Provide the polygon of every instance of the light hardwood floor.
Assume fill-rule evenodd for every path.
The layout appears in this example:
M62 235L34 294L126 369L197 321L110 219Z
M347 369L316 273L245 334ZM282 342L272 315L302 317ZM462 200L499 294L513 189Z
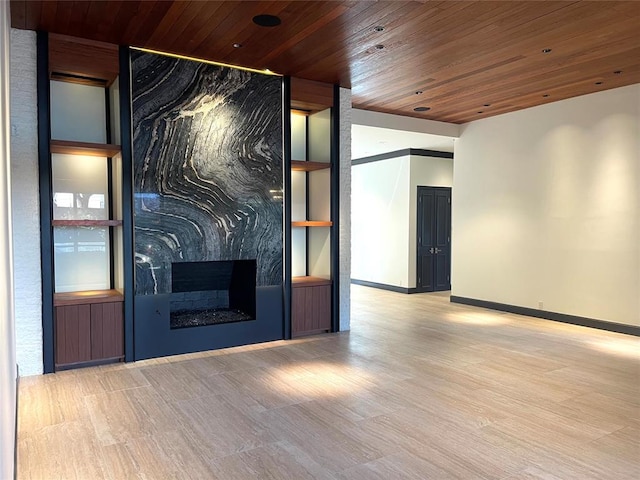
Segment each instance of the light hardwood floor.
M85 369L20 379L18 479L342 479L474 479L619 480L640 478L640 342L639 338L448 303L448 294L406 295L353 286L352 332L111 366Z

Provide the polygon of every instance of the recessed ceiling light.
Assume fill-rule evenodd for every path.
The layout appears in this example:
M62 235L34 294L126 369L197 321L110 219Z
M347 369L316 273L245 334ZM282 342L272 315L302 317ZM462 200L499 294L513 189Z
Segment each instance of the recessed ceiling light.
M546 49L542 49L542 53L547 54L551 52L553 50L549 48L544 48Z
M375 26L373 31L380 32L384 31L384 27L382 26Z
M414 93L417 95L423 94L423 91L419 90Z
M257 25L264 27L273 27L277 26L281 24L281 19L277 16L266 14L260 14L262 15L257 15L253 17L253 22Z
M604 83L601 81L597 81L599 82L595 82L595 85L601 85Z
M621 70L617 70L617 71L612 72L616 75L622 74L622 71Z
M379 45L375 45L375 48L379 50L381 50L385 48L385 46L381 44L377 44Z
M242 44L238 43L234 43L233 46L235 48L241 48L242 46Z
M430 110L430 107L426 107L422 106L420 107L418 107L414 108L414 111L419 112L425 112Z

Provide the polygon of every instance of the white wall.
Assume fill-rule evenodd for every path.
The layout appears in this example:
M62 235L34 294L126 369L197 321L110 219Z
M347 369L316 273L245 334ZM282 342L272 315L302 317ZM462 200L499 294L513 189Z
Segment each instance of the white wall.
M354 279L408 288L409 279L408 259L409 233L409 206L410 156L406 156L361 164L352 166L352 252L351 275Z
M640 84L548 104L466 124L455 148L453 202L452 295L539 309L540 301L544 310L640 326Z
M417 186L451 187L453 183L453 160L415 155L408 155L395 158L354 165L352 169L352 243L353 247L352 260L352 278L361 280L405 288L416 288Z
M16 395L16 371L13 296L11 228L10 154L9 89L10 39L9 2L1 2L0 7L0 479L13 479L14 470Z
M32 31L11 29L11 124L12 128L11 149L11 170L13 225L16 338L17 359L21 376L39 374L43 372L42 344L41 279L40 246L37 121L36 56L36 34Z
M417 186L442 187L452 187L453 183L453 159L430 157L411 155L410 160L409 201L409 231L408 262L408 284L409 288L415 288L417 276Z

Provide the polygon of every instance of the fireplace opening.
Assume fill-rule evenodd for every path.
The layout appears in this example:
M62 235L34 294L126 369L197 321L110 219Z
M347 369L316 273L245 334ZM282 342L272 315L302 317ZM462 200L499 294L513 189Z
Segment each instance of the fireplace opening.
M171 279L172 283L172 292L170 296L170 328L173 329L254 320L256 313L255 299L256 281L256 260L235 260L231 261L216 261L172 263Z

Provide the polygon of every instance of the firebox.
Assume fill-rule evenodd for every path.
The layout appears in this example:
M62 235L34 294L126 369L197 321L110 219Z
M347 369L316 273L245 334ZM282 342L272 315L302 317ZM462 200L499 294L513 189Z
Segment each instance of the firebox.
M169 299L170 315L170 328L172 329L255 320L256 316L256 260L242 260L189 262L172 263L171 280L172 292Z

